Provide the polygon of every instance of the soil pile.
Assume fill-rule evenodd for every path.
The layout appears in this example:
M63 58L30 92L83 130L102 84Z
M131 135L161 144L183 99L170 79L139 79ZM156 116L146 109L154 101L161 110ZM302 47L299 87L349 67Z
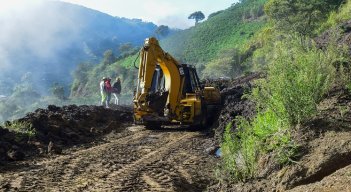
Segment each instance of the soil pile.
M35 135L31 137L27 134L23 133L16 133L0 127L0 161L11 160L23 160L25 151L26 155L41 154L48 152L51 153L60 153L62 146L67 147L78 144L85 143L92 141L96 141L98 136L120 129L126 126L120 126L124 123L128 123L132 122L132 111L130 107L115 106L113 109L107 109L103 107L91 106L79 106L73 105L61 107L51 105L46 109L37 109L34 113L29 113L24 117L13 122L6 122L4 126L13 127L11 126L31 125ZM21 129L31 129L28 127L17 127Z
M222 107L219 114L218 120L215 124L216 128L214 130L216 145L218 145L221 143L224 131L226 127L230 123L234 121L237 116L242 116L246 118L252 118L255 114L255 107L254 103L243 97L244 94L249 92L252 88L253 81L263 77L263 73L252 73L245 76L230 80L215 80L210 82L211 85L216 87L220 89L221 93L222 101ZM232 125L232 130L236 129L234 122Z

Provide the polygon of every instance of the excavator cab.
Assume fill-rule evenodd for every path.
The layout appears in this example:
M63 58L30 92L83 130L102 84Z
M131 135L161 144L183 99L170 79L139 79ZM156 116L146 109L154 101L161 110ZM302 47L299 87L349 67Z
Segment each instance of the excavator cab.
M183 70L184 70L185 80L183 88L183 95L185 98L187 92L188 93L195 93L196 91L200 91L201 89L200 81L198 76L196 72L196 69L190 65L184 64L182 64Z

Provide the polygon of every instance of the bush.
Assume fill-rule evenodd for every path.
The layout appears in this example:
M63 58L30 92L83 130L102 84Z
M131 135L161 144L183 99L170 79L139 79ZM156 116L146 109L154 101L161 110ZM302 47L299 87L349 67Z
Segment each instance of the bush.
M287 118L291 124L297 124L316 113L316 107L318 102L322 99L323 95L327 92L334 81L336 69L333 65L338 57L338 53L336 47L329 47L325 52L315 47L310 40L302 40L296 36L276 43L272 60L268 67L268 73L267 78L259 83L258 87L253 92L253 97L260 107L273 110L281 117ZM275 109L282 109L282 111L278 111Z
M240 181L247 179L252 178L256 175L258 167L257 162L261 156L267 153L273 152L273 155L277 158L278 163L283 164L290 162L291 158L294 154L296 148L295 145L291 139L287 121L284 119L280 119L272 110L268 110L257 115L251 122L241 117L236 118L236 123L238 128L235 133L230 132L231 125L228 125L224 134L224 141L221 146L223 153L223 167L224 175L230 175L233 180Z

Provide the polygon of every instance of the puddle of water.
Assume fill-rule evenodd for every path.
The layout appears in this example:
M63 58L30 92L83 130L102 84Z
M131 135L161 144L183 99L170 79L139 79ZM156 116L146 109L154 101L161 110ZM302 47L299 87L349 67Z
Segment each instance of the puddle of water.
M135 126L132 126L127 128L128 131L135 132L143 130L145 128L142 126L137 126L139 125Z
M222 155L221 148L217 148L217 150L215 152L215 156L217 157L221 157Z

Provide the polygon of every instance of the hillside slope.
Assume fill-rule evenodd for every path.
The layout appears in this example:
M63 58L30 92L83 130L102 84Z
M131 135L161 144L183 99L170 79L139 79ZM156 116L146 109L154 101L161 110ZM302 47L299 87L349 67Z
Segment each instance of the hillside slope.
M246 49L248 43L255 33L267 24L263 10L263 6L266 0L248 0L235 4L228 9L211 14L209 19L195 26L185 30L175 32L160 41L162 49L172 54L172 56L180 62L192 64L196 66L200 75L204 78L211 78L227 76L232 77L238 76L242 74L244 70L250 68L249 64L243 64L249 54ZM88 74L86 79L75 78L72 88L71 96L78 97L94 97L96 101L98 94L98 90L96 84L102 76L109 76L114 78L118 76L122 78L123 88L122 94L131 94L135 86L136 80L136 71L133 66L134 61L137 57L137 52L133 55L129 56L120 59L116 62L107 66L103 62L86 72Z
M129 43L133 46L139 46L143 41L143 39L153 34L157 26L152 23L146 23L136 19L129 19L114 17L97 11L73 4L55 1L44 1L24 10L15 10L5 15L0 17L1 30L0 31L0 56L1 60L0 71L0 95L10 96L12 88L25 73L30 74L33 82L37 87L37 91L46 94L53 82L57 82L64 83L67 87L72 79L70 73L80 63L86 61L96 62L100 60L107 49L111 49L117 55L119 55L118 47L122 44Z
M172 35L162 40L161 45L164 49L172 54L176 58L182 62L196 65L200 72L206 67L213 72L211 75L216 76L225 76L234 77L240 75L244 69L241 65L243 61L239 59L245 50L245 46L254 34L267 24L264 14L263 6L266 0L247 0L232 5L228 9L211 14L207 20L195 26ZM216 66L212 65L219 65L224 69L229 69L229 71L218 71Z

